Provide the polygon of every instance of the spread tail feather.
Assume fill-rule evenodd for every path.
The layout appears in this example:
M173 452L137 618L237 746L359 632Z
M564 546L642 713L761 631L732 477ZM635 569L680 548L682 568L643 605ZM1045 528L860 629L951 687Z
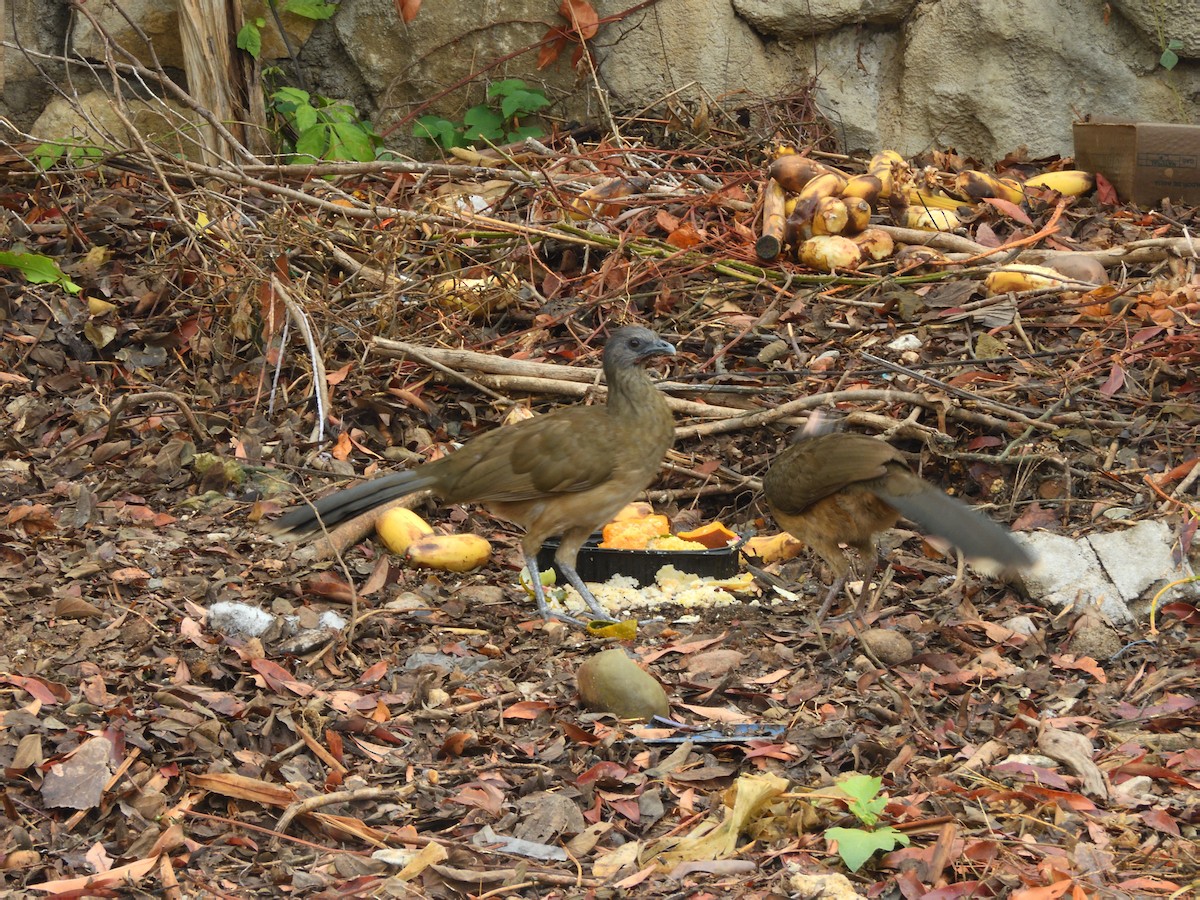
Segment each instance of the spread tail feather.
M1033 563L1032 556L1005 528L963 503L933 488L909 493L893 493L877 492L880 497L928 533L946 540L973 560L990 560L1003 570L1027 566Z
M295 507L269 525L266 529L279 536L298 539L319 531L322 523L329 529L387 503L416 492L434 488L437 479L418 468L370 479L348 488L328 495L313 503Z

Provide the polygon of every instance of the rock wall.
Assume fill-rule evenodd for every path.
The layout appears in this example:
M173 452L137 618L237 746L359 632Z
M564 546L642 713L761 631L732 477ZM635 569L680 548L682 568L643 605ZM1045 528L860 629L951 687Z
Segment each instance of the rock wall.
M937 146L991 161L1023 145L1032 155L1071 154L1071 123L1082 116L1194 123L1200 121L1200 19L1191 0L817 0L591 0L602 22L592 41L596 69L570 67L570 47L548 68L537 70L537 44L551 25L563 25L557 0L441 0L424 3L412 24L400 22L393 0L343 0L332 19L318 23L286 15L286 44L259 3L246 0L247 15L265 17L264 53L293 85L301 78L313 93L351 100L401 150L418 153L424 145L410 137L412 114L430 112L458 121L467 107L482 100L487 81L515 76L542 87L554 103L547 113L565 122L602 122L607 111L654 110L697 103L738 105L787 95L815 78L818 104L845 150L897 149L906 155ZM80 99L106 80L104 69L50 59L65 47L82 60L102 61L108 38L137 58L149 62L146 45L111 3L87 3L86 14L57 0L1 0L16 22L5 15L2 114L20 132L3 135L12 142L26 132L41 139L86 131L101 104ZM150 39L161 65L176 78L183 69L174 0L123 0L122 10ZM1181 60L1172 71L1158 62L1169 44Z

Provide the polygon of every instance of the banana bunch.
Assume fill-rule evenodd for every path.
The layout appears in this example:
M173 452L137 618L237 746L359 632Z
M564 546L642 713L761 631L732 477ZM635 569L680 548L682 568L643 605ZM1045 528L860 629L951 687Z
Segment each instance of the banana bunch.
M764 198L763 237L755 244L761 258L773 258L784 245L790 246L804 265L823 271L853 270L866 261L877 261L887 258L895 248L891 238L884 232L869 227L872 214L881 200L886 201L893 186L908 168L903 158L893 151L884 151L872 159L866 173L852 176L811 158L789 153L778 156L769 167L769 179Z
M971 208L993 198L1019 205L1032 193L1050 191L1063 196L1080 196L1096 187L1093 174L1078 170L1050 172L1021 181L976 170L964 170L950 176L931 166L916 172L897 151L884 150L870 159L865 173L854 175L786 149L770 163L764 201L762 236L755 245L761 259L772 259L788 245L799 261L820 271L853 270L865 262L888 259L895 250L891 236L870 226L871 216L886 204L896 225L919 230L952 232L964 227L973 219Z

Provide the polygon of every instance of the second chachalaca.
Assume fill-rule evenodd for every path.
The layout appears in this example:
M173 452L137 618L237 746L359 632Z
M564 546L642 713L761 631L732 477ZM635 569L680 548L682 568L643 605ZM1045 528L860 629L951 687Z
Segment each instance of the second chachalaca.
M902 516L961 550L967 557L1006 571L1032 564L1032 556L1004 528L962 502L951 497L913 473L898 450L881 440L865 435L837 432L804 436L774 459L762 482L765 498L778 524L817 553L831 568L836 578L816 618L821 620L846 582L850 566L840 543L855 548L870 568L854 612L860 613L877 560L876 535L894 526Z
M630 326L613 332L602 357L608 394L606 405L568 407L478 435L454 453L409 470L377 477L289 511L269 526L278 535L302 537L336 525L406 495L427 490L445 503L481 503L498 516L524 528L523 553L541 616L575 620L549 611L536 562L538 550L549 537L561 537L555 560L560 570L597 616L609 618L575 570L576 555L587 538L652 482L674 437L673 418L665 398L640 366L650 359L675 354L675 347L644 327Z

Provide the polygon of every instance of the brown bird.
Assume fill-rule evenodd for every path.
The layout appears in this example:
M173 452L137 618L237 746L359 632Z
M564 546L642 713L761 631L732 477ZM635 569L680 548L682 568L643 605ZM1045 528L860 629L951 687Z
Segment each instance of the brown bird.
M817 616L820 622L845 583L850 566L840 544L851 545L874 570L877 560L876 535L894 526L901 515L960 549L967 557L987 562L1004 570L1030 565L1034 559L1003 527L913 474L900 452L883 441L864 435L839 432L804 436L774 459L762 482L766 501L780 526L813 549L832 569L836 578ZM865 584L854 612L860 612L866 592Z
M541 615L578 622L548 610L535 558L544 541L558 535L561 540L554 561L597 616L609 618L574 569L577 553L587 538L651 483L674 437L673 417L663 395L640 366L649 359L674 354L676 348L646 328L633 326L614 331L603 353L603 368L608 390L606 406L572 406L479 435L452 454L410 470L377 477L318 500L315 505L293 508L268 527L277 534L299 538L338 524L408 494L428 490L444 503L481 503L498 516L525 528L522 550Z

